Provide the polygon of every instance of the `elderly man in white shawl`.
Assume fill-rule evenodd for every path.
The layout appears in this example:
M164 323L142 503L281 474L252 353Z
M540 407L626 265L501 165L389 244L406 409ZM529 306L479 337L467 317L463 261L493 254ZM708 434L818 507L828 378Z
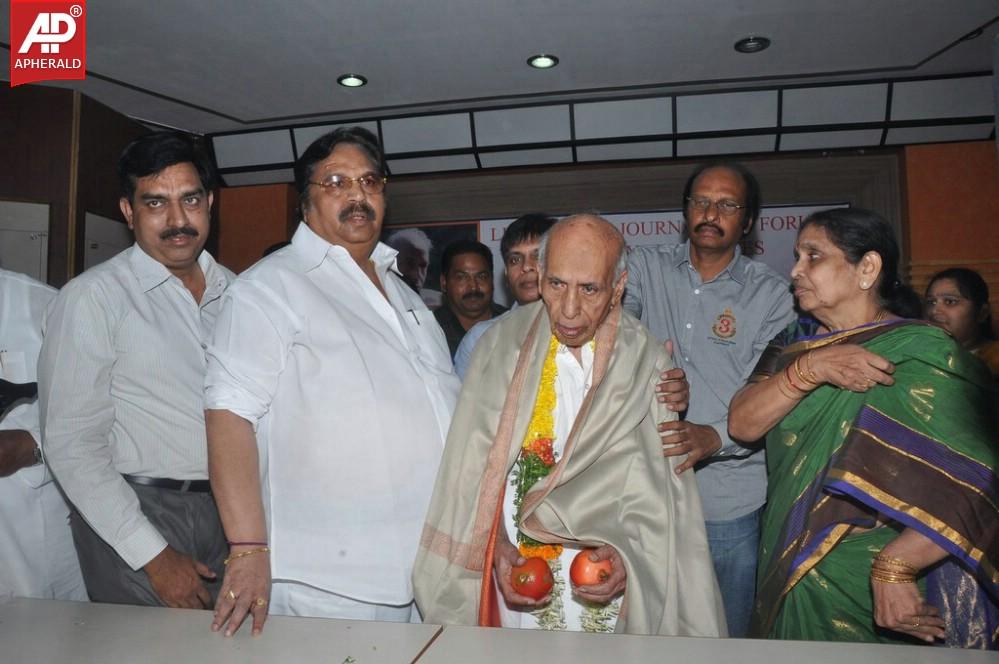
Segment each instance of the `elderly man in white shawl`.
M513 311L484 335L475 352L451 427L414 570L415 599L427 622L671 635L720 636L727 632L707 544L697 488L691 473L675 474L676 456L665 457L656 424L676 417L655 398L655 387L661 373L672 366L668 355L651 334L619 306L626 283L623 236L607 221L594 215L576 215L560 221L543 240L540 277L542 301ZM555 581L550 594L535 600L518 593L511 583L511 569L534 555L546 559ZM611 571L602 582L574 587L568 573L574 555L590 547L590 560L610 560Z

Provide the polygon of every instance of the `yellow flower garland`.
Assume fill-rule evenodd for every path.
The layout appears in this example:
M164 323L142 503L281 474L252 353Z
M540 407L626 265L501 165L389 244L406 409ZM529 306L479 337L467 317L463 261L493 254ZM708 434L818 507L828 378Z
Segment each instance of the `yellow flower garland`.
M519 458L517 490L515 502L518 509L517 520L518 526L520 521L519 508L525 494L538 479L547 476L555 462L553 447L554 439L554 412L557 402L555 387L557 376L556 354L560 343L556 336L552 335L542 370L538 392ZM550 561L558 558L563 550L563 546L556 544L552 545L536 542L522 533L518 533L519 549L524 557L539 557Z

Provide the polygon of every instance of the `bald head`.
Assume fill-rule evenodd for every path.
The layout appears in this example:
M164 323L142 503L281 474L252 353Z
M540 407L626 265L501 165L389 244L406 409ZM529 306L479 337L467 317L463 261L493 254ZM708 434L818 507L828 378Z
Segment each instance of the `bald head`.
M561 343L572 348L577 348L590 341L613 307L620 301L627 279L625 245L622 235L606 219L590 214L580 214L568 217L555 224L543 239L539 258L541 265L541 291L552 325L552 331Z

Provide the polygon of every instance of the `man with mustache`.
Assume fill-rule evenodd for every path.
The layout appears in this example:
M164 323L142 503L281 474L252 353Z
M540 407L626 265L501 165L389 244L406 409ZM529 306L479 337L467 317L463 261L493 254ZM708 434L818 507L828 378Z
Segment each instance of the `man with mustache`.
M135 238L135 245L70 281L57 296L49 313L38 369L43 455L72 505L70 523L88 594L95 601L191 608L210 608L218 587L227 548L209 485L203 407L203 383L206 345L218 313L221 296L233 276L202 249L209 233L214 177L210 160L189 137L170 131L144 135L125 148L119 161L120 209Z
M302 221L290 244L241 274L226 294L209 354L205 393L210 475L231 550L212 628L231 635L250 614L253 633L262 630L268 611L276 614L409 622L414 606L410 576L424 517L460 384L454 373L444 335L420 297L399 275L395 250L378 241L386 209L384 158L376 138L366 129L347 126L317 139L298 159L294 168Z
M490 319L505 312L506 308L493 302L493 259L491 250L479 241L461 240L450 244L443 250L440 282L444 298L444 304L435 310L434 314L446 336L452 358L467 331L478 322Z
M760 188L754 176L740 163L716 162L699 166L688 179L683 194L687 241L676 245L633 248L629 258L629 281L623 307L643 321L660 340L673 339L675 362L685 370L690 386L690 403L685 419L662 426L667 455L684 455L678 474L694 467L703 505L710 548L723 598L730 636L745 636L754 596L760 510L766 498L766 468L763 450L742 447L728 436L727 414L729 401L750 375L767 343L793 320L793 304L787 281L764 264L743 256L739 242L750 232L760 210Z
M538 253L542 237L555 223L556 219L540 213L528 213L516 219L505 230L501 241L500 252L504 262L506 279L510 290L516 302L511 309L537 301L540 297L538 278ZM502 317L496 316L475 324L464 336L457 349L454 360L456 372L463 380L475 347L482 335Z

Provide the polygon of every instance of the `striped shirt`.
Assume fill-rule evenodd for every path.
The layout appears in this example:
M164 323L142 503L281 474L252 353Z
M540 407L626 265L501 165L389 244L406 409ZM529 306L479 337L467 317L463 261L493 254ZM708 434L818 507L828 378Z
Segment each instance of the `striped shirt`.
M67 283L49 311L38 370L44 456L69 499L90 526L136 571L165 548L167 542L142 513L136 495L122 477L122 473L161 478L207 479L207 456L203 398L205 351L218 313L221 295L234 276L203 251L198 260L207 282L201 304L168 269L135 245Z

